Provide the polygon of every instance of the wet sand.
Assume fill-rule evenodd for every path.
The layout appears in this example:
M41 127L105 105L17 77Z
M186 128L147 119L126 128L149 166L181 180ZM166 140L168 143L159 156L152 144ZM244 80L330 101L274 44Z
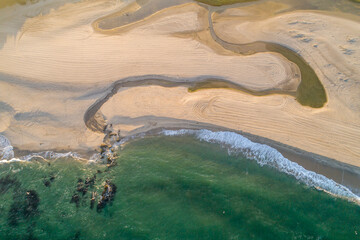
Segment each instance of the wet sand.
M258 91L250 90L238 84L222 79L210 76L208 77L205 76L191 79L182 79L167 77L159 75L149 75L143 76L131 77L114 82L112 85L107 91L106 95L102 98L98 99L84 114L84 122L89 129L93 131L102 133L106 126L106 122L103 117L99 116L99 111L104 104L120 90L128 88L146 86L159 86L168 88L183 87L187 87L190 92L198 91L208 89L229 89L244 92L256 96L263 96L271 94L285 94L294 96L294 91L289 91L288 87L284 87L283 90L270 90Z

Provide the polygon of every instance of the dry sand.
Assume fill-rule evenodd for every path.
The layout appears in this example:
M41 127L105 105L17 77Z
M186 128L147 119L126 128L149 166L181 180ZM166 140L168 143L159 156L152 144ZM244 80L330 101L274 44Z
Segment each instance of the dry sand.
M173 33L202 31L208 27L200 17L206 18L206 11L202 8L195 4L189 4L182 7L176 7L163 13L159 16L155 16L123 33L118 32L113 35L105 35L94 32L89 24L90 15L96 20L99 5L91 6L83 4L78 7L67 5L54 12L44 16L30 19L24 24L20 40L14 41L8 40L1 51L0 60L0 72L46 82L81 83L91 84L96 83L112 82L125 77L136 75L156 74L170 76L193 77L201 75L219 75L253 90L262 90L273 89L289 81L300 81L293 75L298 74L287 60L278 54L262 53L245 57L223 50L222 54L217 54L208 47L193 39L188 39L173 37ZM297 88L297 84L293 84L293 88Z
M276 53L260 53L248 56L242 56L223 49L211 39L208 33L207 10L192 3L165 9L137 23L104 32L94 30L94 21L124 8L127 4L116 1L104 1L96 0L65 5L47 14L26 19L22 27L12 27L22 17L26 16L27 6L18 7L17 13L0 20L1 37L7 36L0 53L0 114L1 118L0 133L8 137L16 148L34 151L50 149L67 150L90 150L100 145L103 135L86 129L83 119L84 113L96 100L104 96L114 81L131 76L154 74L187 79L200 76L215 76L223 78L255 91L281 88L286 83L296 89L299 72L287 59ZM281 95L255 96L237 91L220 89L204 90L190 94L185 87L167 88L156 86L146 86L123 89L104 104L101 110L109 123L115 123L126 135L163 126L186 126L187 121L206 123L243 131L360 167L360 119L359 62L360 23L317 12L300 11L282 14L276 13L255 19L251 10L229 10L213 15L216 34L230 42L241 43L260 40L280 43L298 51L313 67L327 91L329 101L323 109L313 109L301 106L292 96ZM203 36L201 43L195 36Z

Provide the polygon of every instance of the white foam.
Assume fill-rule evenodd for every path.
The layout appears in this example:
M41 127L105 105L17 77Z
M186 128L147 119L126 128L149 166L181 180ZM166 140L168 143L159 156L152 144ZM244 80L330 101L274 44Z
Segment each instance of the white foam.
M14 158L14 154L13 147L12 147L10 142L5 136L1 135L0 136L0 160L5 160Z
M76 153L72 152L62 153L58 153L51 151L47 151L35 153L32 153L28 155L17 158L15 158L13 148L10 142L5 136L1 135L0 136L0 164L6 163L30 161L35 158L40 158L46 160L53 160L61 158L71 158L75 159L80 160L82 159L80 155Z
M58 153L51 151L43 151L45 152L32 153L28 155L19 157L20 158L11 157L13 158L4 159L0 160L0 164L18 162L29 162L33 160L34 159L39 159L39 158L46 161L49 160L54 160L62 158L70 159L69 158L76 160L85 160L87 159L83 159L79 154L72 152L62 153Z
M32 153L28 155L21 157L20 158L20 159L25 161L29 161L34 158L41 158L49 160L53 160L61 158L68 158L81 159L81 157L79 154L72 152L63 153L59 153L51 151L43 151L45 152Z
M16 162L20 162L25 161L17 158L13 158L9 160L6 159L2 160L0 160L0 164L9 163Z
M192 135L201 140L208 142L221 144L228 149L229 154L236 153L241 153L246 157L255 161L262 166L267 165L287 174L293 176L300 181L311 187L319 188L331 194L338 196L347 198L359 204L360 204L360 197L355 194L346 187L320 174L307 170L298 164L287 159L279 152L275 149L267 145L253 142L241 135L236 133L223 131L215 132L207 130L192 130L182 129L180 130L163 130L162 133L167 136Z
M89 159L82 158L81 155L75 152L59 153L52 151L46 151L28 154L28 155L15 158L14 155L13 148L11 145L10 141L6 138L0 134L0 157L3 156L0 160L0 164L6 163L21 162L28 162L34 159L42 159L46 161L49 160L55 160L61 158L80 160L88 161L88 163L102 163L101 154L97 153L93 154ZM145 132L133 135L122 138L120 142L115 143L112 147L112 150L108 150L108 153L111 154L115 151L122 145L132 140L142 138L145 136ZM1 150L6 148L7 154L1 155Z
M279 152L275 149L267 145L253 142L241 135L233 132L222 131L216 132L204 129L199 130L180 129L182 130L163 130L160 134L170 136L193 135L198 139L207 142L220 144L227 148L229 154L241 153L246 157L255 161L262 166L267 165L287 174L293 176L298 180L311 187L322 190L333 195L346 198L360 204L360 197L355 194L346 187L320 174L307 170L298 164L287 159ZM33 153L19 158L14 157L13 149L8 139L0 134L0 164L4 163L21 162L28 162L35 158L40 158L46 160L55 160L61 158L71 158L77 160L85 160L79 154L72 152L62 153L58 153L51 151L46 151L37 153ZM113 146L117 148L129 141L139 138L143 138L146 134L143 133L123 138L120 142ZM95 154L89 159L89 163L98 162L100 158L100 154Z

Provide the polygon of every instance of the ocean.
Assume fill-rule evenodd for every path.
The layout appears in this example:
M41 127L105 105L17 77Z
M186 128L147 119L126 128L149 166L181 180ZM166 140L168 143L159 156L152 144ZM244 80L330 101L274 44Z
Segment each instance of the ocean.
M348 189L323 176L306 170L285 158L274 149L262 144L253 143L240 135L228 132L213 132L205 130L186 130L172 131L168 130L157 136L145 137L127 142L119 150L115 165L110 167L100 163L75 160L71 155L63 155L50 161L36 156L29 161L3 162L0 166L0 239L191 239L360 239L360 208L357 202L359 198Z

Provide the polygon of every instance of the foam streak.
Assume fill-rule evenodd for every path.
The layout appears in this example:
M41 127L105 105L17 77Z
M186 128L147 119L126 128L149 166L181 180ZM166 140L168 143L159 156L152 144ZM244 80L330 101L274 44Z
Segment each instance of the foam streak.
M267 145L253 142L239 134L232 132L221 131L215 132L208 130L190 130L182 129L180 130L163 130L162 133L167 136L194 135L197 139L208 142L221 144L228 149L229 154L236 153L241 153L246 157L255 161L262 166L269 166L294 177L299 181L304 183L309 186L324 190L324 191L337 196L347 198L359 204L360 202L360 197L353 193L346 187L320 174L307 170L298 164L287 159L279 152L275 149Z

